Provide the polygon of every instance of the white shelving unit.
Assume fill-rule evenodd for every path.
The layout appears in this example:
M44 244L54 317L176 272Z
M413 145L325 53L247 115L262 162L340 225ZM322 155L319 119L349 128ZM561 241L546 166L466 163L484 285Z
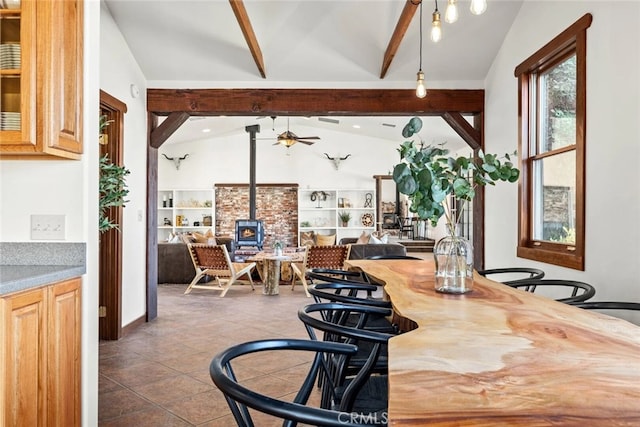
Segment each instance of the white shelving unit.
M336 244L344 237L358 237L364 231L370 233L376 230L375 190L370 189L301 189L298 193L299 197L298 204L299 232L298 241L300 241L300 233L304 232L313 231L317 234L331 235L336 233ZM346 227L342 225L339 215L342 211L351 213L351 218Z
M171 190L158 190L158 242L166 241L171 233L198 232L205 232L209 229L214 230L215 219L214 204L214 193L213 189L175 189ZM171 224L165 224L166 220Z

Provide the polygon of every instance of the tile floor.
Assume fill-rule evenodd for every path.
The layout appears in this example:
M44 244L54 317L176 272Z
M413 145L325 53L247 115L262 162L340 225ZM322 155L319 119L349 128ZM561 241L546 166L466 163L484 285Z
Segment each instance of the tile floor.
M287 286L281 286L279 296L265 296L259 284L253 293L248 285L233 286L224 298L219 298L219 292L195 289L188 295L182 295L187 285L160 285L158 291L158 319L143 325L119 341L101 341L99 348L99 426L187 426L226 427L235 425L226 402L209 377L208 368L211 359L217 352L236 343L257 339L280 337L308 338L305 329L297 317L298 308L313 301L306 297L300 285L293 291ZM288 354L280 357L250 356L243 360L239 376L251 381L247 384L267 394L275 396L293 396L307 371L309 359L298 355ZM259 426L281 425L281 421L262 416L256 422Z
M227 427L236 425L221 392L216 388L209 376L208 367L213 356L218 352L236 343L259 339L284 337L308 339L308 335L297 315L297 309L314 301L306 297L300 284L292 292L289 286L281 285L279 296L263 296L260 283L253 292L248 285L233 286L222 299L217 291L195 289L188 295L182 295L187 285L164 285L158 286L158 318L141 326L119 341L101 341L99 348L99 426L174 427L184 426ZM308 370L309 359L296 354L286 354L277 358L254 355L247 357L237 375L248 380L247 385L271 396L293 397ZM281 421L258 414L254 419L257 425L264 427L281 425ZM420 257L431 257L432 253L408 253Z

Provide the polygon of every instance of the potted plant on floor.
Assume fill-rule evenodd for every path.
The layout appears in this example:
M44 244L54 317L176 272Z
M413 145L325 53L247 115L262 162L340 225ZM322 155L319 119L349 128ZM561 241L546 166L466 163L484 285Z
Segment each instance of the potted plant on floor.
M349 222L352 217L350 212L345 211L341 211L338 215L340 219L342 226L343 227L347 227Z
M501 157L478 150L475 155L453 157L443 145L424 145L421 140L419 146L412 140L407 140L398 148L402 162L394 166L393 178L397 185L398 191L409 196L411 204L409 209L422 219L429 220L435 227L441 217L445 216L447 235L438 242L434 248L434 254L436 265L436 290L449 293L463 293L471 291L473 286L473 249L469 241L458 235L457 229L467 202L474 199L476 186L495 185L496 181L515 182L519 179L519 170L512 164L509 153ZM403 129L402 134L405 138L410 138L422 129L422 120L414 116Z

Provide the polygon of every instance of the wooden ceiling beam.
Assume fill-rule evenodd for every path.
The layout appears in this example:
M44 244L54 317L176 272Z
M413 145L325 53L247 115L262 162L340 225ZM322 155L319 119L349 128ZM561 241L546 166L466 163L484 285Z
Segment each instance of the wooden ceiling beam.
M448 112L442 115L443 118L460 137L474 150L482 148L481 134L480 131L470 124L460 113Z
M187 112L172 112L162 123L151 131L150 140L150 145L155 148L159 148L190 116Z
M295 116L323 115L346 116L360 115L371 116L417 115L424 116L441 116L446 113L472 114L484 112L484 90L468 90L430 89L426 98L416 98L414 89L409 89L209 89L147 89L147 110L162 116L177 112L183 112L193 116L217 116L221 115L242 116L282 115Z
M406 0L405 4L397 23L384 55L380 76L381 80L385 77L387 72L404 36L417 9L421 2L421 0Z
M262 78L266 78L264 62L261 50L247 13L244 4L242 0L229 0L231 6L251 53L255 63Z

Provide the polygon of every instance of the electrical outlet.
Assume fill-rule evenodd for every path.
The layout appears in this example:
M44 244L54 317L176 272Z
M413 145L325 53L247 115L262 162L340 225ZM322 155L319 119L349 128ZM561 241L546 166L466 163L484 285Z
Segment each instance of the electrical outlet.
M31 215L31 240L65 240L65 215Z

